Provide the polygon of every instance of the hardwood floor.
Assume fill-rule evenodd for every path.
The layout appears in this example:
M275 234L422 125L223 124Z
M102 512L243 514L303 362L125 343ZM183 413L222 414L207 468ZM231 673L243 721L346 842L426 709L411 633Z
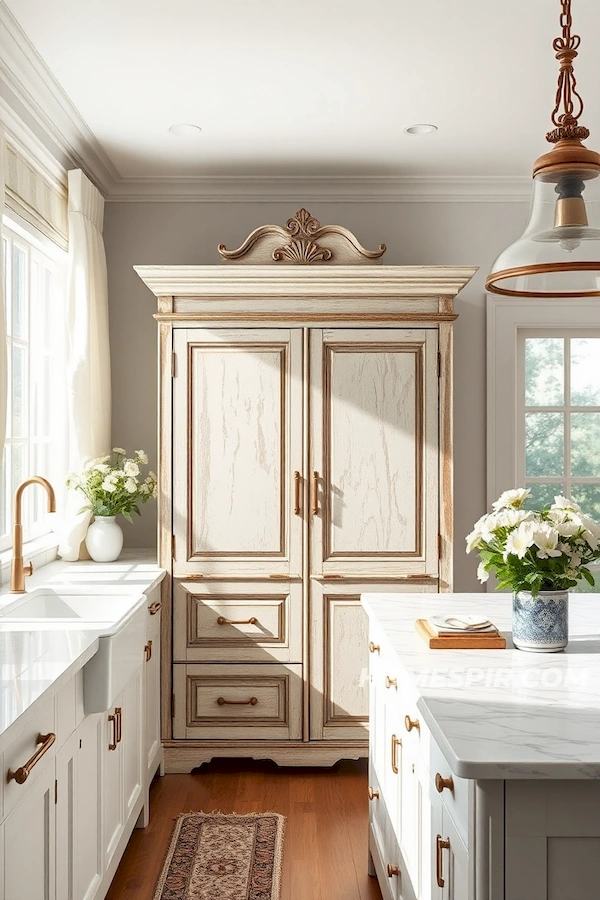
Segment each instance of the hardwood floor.
M382 900L376 880L367 875L367 840L368 812L366 760L341 762L331 768L281 768L270 762L216 760L189 775L168 775L155 781L151 790L151 816L148 828L134 832L105 900L151 900L174 825L173 820L179 813L200 810L244 813L274 811L286 816L281 900Z

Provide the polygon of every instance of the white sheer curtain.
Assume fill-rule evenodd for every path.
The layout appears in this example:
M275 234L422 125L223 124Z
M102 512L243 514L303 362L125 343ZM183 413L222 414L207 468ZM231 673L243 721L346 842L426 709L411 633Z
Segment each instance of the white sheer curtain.
M71 170L68 174L69 258L67 292L67 309L69 352L68 370L69 414L69 471L79 470L86 460L110 453L111 402L107 276L106 259L102 233L104 209L104 200L97 189L81 170ZM65 560L76 560L90 520L90 513L76 514L84 501L80 494L70 499L66 523L58 551Z
M7 398L8 391L7 374L7 346L4 297L4 243L0 240L0 466L1 462L6 434ZM0 225L4 211L5 185L5 146L4 133L0 127Z

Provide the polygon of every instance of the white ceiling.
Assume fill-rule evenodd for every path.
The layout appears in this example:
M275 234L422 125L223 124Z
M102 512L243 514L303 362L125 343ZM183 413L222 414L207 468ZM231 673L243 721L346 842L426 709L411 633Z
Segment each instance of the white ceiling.
M121 179L213 175L479 175L527 176L536 157L545 151L558 70L551 44L558 33L559 0L306 0L302 3L259 0L6 0L6 5L101 146ZM593 131L588 145L600 150L600 3L596 0L573 0L574 31L583 37L575 69L586 106L582 121ZM169 124L192 122L203 128L198 138L176 138L167 131ZM416 122L433 122L440 131L424 137L407 136L402 129Z

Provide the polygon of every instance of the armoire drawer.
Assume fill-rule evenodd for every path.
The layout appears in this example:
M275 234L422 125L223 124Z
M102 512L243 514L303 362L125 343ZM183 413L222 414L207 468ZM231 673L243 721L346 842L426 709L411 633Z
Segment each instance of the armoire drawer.
M174 738L224 740L237 739L298 740L302 739L302 666L273 664L199 664L191 665L175 664L173 668L173 681L176 700L174 720Z
M271 582L222 582L200 583L193 581L178 581L174 583L174 662L210 661L219 662L271 661L300 663L302 659L302 584L275 580Z

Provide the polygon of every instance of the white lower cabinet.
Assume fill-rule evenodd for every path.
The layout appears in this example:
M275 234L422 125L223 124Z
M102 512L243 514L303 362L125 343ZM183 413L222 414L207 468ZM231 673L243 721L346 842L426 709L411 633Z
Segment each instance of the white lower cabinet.
M30 786L25 784L19 786L24 790L23 797L14 807L4 822L4 841L5 857L4 864L5 900L56 900L55 866L56 862L55 793L55 767L51 764L43 770Z
M127 821L132 813L142 792L142 757L144 748L143 735L143 690L142 686L143 670L141 666L129 683L123 694L121 705L119 738L121 744L120 751L122 755L124 807L124 820Z
M102 820L103 795L101 763L102 759L103 715L97 714L86 717L77 730L76 751L74 812L75 830L75 885L74 900L92 900L102 880L102 856L100 840Z

